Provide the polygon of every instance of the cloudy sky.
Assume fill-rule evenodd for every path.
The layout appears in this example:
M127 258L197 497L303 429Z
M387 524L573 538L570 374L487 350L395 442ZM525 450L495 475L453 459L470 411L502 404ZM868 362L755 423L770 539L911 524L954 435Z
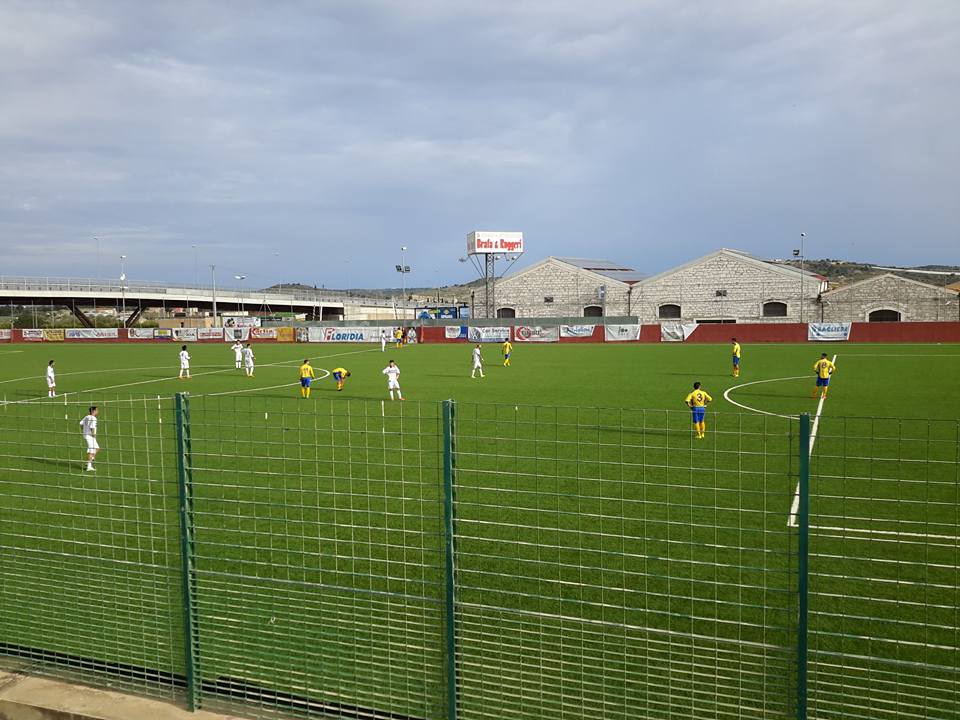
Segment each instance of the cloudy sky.
M687 2L680 0L378 0L125 2L4 0L0 8L0 275L116 276L124 253L131 278L191 281L215 262L219 278L246 273L254 285L290 282L353 287L396 285L400 245L407 245L412 285L469 280L473 270L457 262L471 229L523 230L530 262L550 254L610 258L653 273L726 245L772 258L786 256L806 231L808 255L900 264L960 263L960 1L930 0Z

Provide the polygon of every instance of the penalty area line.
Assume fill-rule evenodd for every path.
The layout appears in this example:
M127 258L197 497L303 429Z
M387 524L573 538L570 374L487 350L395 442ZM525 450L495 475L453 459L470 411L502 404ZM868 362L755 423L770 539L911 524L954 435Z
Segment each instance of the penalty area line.
M808 450L808 457L812 457L814 447L817 435L819 423L826 397L826 393L821 393L821 395L811 429ZM800 483L798 479L787 523L788 527L798 527L797 516L799 511L800 495ZM835 364L837 357L836 353L830 361Z

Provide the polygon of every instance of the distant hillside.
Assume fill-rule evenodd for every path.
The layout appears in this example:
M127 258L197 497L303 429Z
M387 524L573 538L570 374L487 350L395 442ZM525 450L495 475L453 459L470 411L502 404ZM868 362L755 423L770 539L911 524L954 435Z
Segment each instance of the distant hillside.
M267 290L289 291L293 290L305 293L341 294L351 296L374 298L391 298L398 297L403 293L403 288L362 288L342 289L322 287L300 283L284 283L271 286ZM465 303L470 301L470 293L483 284L482 278L469 283L436 287L414 287L406 288L407 295L416 298L421 298L426 302L432 300L435 304L439 293L440 302L452 303L457 302Z
M890 272L914 280L933 285L943 286L960 281L960 266L929 265L891 270L877 269L871 264L829 259L805 260L803 264L805 269L826 277L832 288L846 285ZM946 272L951 273L946 275L909 272L912 270ZM799 260L783 260L782 263L797 267L801 266Z

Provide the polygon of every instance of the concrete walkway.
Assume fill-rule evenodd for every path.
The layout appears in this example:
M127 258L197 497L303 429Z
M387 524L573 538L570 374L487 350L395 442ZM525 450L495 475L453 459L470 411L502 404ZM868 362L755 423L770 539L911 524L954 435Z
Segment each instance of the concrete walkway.
M71 684L45 678L0 671L0 720L242 720L237 717L202 711L191 713L167 702L112 691Z

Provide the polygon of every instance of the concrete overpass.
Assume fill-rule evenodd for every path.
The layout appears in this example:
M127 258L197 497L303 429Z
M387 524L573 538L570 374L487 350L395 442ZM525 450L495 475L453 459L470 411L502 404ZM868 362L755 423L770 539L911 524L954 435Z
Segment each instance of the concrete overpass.
M84 312L106 307L117 310L124 317L124 325L130 327L146 309L161 308L168 313L193 310L214 312L221 315L233 312L268 313L286 312L303 313L311 320L341 320L352 315L352 310L376 308L386 311L393 307L393 301L381 298L358 298L319 291L314 292L248 289L129 281L85 279L6 277L0 276L0 305L33 305L65 307L72 311L82 326L93 327L93 322Z

